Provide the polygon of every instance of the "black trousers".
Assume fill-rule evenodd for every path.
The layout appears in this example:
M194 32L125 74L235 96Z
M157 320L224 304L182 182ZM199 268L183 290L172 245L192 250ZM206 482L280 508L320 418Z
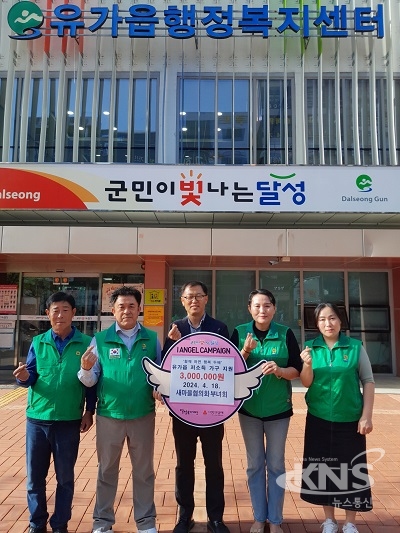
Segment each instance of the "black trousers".
M194 465L196 454L197 439L200 438L205 467L206 491L206 506L208 517L211 521L222 521L225 506L224 493L224 475L222 463L222 442L224 434L224 424L206 428L199 428L191 426L173 417L173 431L177 461L175 483L175 493L181 517L189 519L192 517L195 505L194 498L194 488L195 478Z

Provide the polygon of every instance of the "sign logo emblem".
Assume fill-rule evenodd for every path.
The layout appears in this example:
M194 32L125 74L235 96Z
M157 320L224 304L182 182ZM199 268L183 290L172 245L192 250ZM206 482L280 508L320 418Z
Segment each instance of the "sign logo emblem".
M371 177L365 174L361 174L363 175L358 176L356 180L356 185L360 192L371 192L372 190L372 181Z
M7 19L9 27L17 34L17 37L13 36L13 38L20 39L31 39L40 37L41 33L37 28L41 27L44 20L44 16L42 11L37 4L29 1L22 1L13 5L9 10Z

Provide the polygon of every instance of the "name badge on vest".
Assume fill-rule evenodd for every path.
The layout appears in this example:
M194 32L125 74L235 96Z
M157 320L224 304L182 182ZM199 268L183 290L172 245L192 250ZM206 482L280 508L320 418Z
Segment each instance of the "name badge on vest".
M109 359L117 359L121 357L121 349L119 348L113 348L109 350Z

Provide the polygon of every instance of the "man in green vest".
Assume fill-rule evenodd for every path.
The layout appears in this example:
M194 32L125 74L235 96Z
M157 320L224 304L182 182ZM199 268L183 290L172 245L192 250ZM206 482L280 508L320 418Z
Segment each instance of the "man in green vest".
M155 415L155 404L152 387L147 383L146 375L142 367L142 361L145 356L160 364L161 358L161 348L156 333L140 325L138 318L140 313L141 293L132 287L123 286L113 292L110 299L116 323L109 328L96 334L89 348L83 356L78 377L86 386L91 386L98 382L98 396L96 426L96 442L99 466L96 493L96 502L93 515L93 533L111 533L115 520L114 504L117 490L120 458L126 440L132 467L134 519L139 533L156 533L156 512L154 500L154 482L155 478L153 461L154 449Z
M83 334L71 324L76 312L75 300L73 296L60 291L47 298L46 313L50 321L51 329L44 333L34 337L27 356L26 364L21 363L13 373L19 385L29 387L27 407L26 439L27 497L30 520L29 533L46 533L46 526L48 518L46 492L46 480L52 454L57 482L54 512L48 521L54 533L67 533L67 526L70 519L74 489L74 468L77 458L81 432L86 432L92 425L96 399L96 388L88 389L77 378L81 358L90 344L91 337ZM86 398L86 413L82 413Z

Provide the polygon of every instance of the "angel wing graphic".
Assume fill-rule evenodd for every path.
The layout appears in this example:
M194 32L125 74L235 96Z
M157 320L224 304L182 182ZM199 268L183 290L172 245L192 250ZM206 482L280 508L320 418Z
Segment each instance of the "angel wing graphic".
M247 371L235 374L234 391L235 400L245 400L251 396L253 390L259 387L263 375L261 367L265 362L264 360L252 367ZM157 392L166 397L170 397L170 372L161 368L148 358L144 357L142 363L143 367L148 377L148 382L154 387Z
M164 396L169 397L170 395L170 371L164 370L154 363L153 361L146 357L144 357L142 361L142 365L147 375L147 379L150 384L155 387L155 390L160 393Z
M248 370L244 372L235 374L234 390L235 396L235 400L243 400L248 398L252 396L252 391L260 386L263 374L261 368L261 367L266 361L262 360L256 365L252 367Z

